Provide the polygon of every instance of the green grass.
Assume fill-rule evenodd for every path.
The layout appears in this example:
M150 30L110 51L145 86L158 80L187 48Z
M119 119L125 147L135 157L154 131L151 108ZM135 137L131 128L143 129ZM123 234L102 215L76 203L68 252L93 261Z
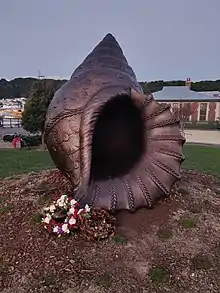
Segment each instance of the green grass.
M208 257L203 255L198 255L196 256L191 260L192 266L194 269L199 270L207 270L211 268L212 268L213 265L212 264Z
M0 207L0 215L9 213L13 208L13 205L9 204L7 204L2 207Z
M186 158L182 166L186 168L186 169L190 169L199 171L204 173L213 175L220 176L220 148L216 147L210 147L191 145L185 145L183 151Z
M165 268L159 267L155 267L151 268L149 272L149 276L150 278L153 283L163 283L167 281L169 277L169 275Z
M113 237L113 241L118 244L125 244L126 243L126 239L118 234L117 234Z
M109 275L105 274L101 276L97 281L97 285L105 289L109 289L111 285L111 277Z
M0 178L3 178L11 176L18 174L38 171L45 169L47 169L53 167L53 163L47 151L17 150L0 150Z
M36 224L40 224L42 221L42 215L39 213L35 214L33 214L30 219L31 224L36 225Z
M158 236L160 240L165 241L170 240L168 239L172 238L173 234L172 230L169 228L160 228L157 233Z
M39 171L43 169L47 169L53 167L53 163L48 152L47 151L25 150L5 150L1 149L0 152L0 178L3 178L14 175L34 171ZM183 151L186 158L183 164L183 168L190 169L200 171L209 174L220 176L220 148L214 147L206 147L189 145L185 145Z
M196 222L194 220L188 219L181 219L179 222L180 225L185 229L195 228L196 226Z

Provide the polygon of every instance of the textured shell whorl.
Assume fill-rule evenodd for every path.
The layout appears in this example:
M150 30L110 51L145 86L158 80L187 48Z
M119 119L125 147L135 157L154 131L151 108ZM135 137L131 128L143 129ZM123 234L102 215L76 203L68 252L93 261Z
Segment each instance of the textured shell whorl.
M132 211L140 207L150 207L159 199L168 195L174 182L180 178L180 165L183 159L182 148L185 140L180 134L179 123L173 116L168 107L157 103L151 95L145 97L131 67L129 66L121 48L113 36L108 34L94 49L74 72L70 80L57 91L48 109L45 125L45 141L52 158L57 166L70 180L74 189L78 188L75 197L80 201L112 211L116 210L125 209ZM141 108L144 118L146 151L139 162L127 175L103 181L93 181L89 182L92 152L91 143L95 124L102 105L120 93L125 93L137 102L137 104L141 103Z
M91 182L87 195L86 200L90 202L93 206L101 207L113 211L123 209L127 209L131 211L144 206L151 207L158 199L169 195L172 186L176 180L180 179L180 165L184 158L182 154L182 149L185 139L181 136L179 128L179 121L175 119L169 109L169 106L157 103L151 95L145 96L138 93L136 94L143 97L143 106L144 120L146 132L145 141L147 150L135 168L128 174L120 178L115 178L100 182Z

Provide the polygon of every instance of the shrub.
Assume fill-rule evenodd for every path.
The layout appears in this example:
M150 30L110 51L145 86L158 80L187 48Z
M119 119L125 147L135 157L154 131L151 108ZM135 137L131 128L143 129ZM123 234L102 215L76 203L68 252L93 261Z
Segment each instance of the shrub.
M39 146L41 143L41 136L39 135L31 135L33 136L26 135L22 135L21 138L26 142L28 146Z

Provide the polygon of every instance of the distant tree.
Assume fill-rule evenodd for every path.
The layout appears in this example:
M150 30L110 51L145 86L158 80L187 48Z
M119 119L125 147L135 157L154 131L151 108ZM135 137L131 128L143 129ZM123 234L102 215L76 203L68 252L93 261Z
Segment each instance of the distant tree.
M29 96L24 108L24 112L22 114L22 127L26 130L32 133L39 133L39 131L42 135L44 131L44 126L46 114L47 109L55 93L58 88L53 80L36 80L38 81L34 82L30 90ZM43 139L43 134L42 137Z
M157 81L145 82L140 82L140 86L141 85L144 92L145 93L150 93L155 92L161 90L162 90L164 82L161 80Z
M188 120L189 122L189 118L193 113L193 109L191 103L179 103L179 105L177 106L172 106L171 110L173 114L176 118L180 120L180 129L182 133L183 135L185 130L185 125ZM172 104L175 105L175 104L176 103Z

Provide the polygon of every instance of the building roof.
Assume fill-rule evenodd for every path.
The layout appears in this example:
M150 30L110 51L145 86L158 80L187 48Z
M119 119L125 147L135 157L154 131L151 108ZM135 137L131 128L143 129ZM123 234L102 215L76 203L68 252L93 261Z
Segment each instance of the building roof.
M216 98L220 97L220 91L207 91L203 92L198 92L209 96L217 97Z
M216 97L211 95L207 95L203 93L198 92L191 90L186 86L166 86L160 91L152 93L155 99L155 100L162 101L205 101L216 100L220 100L220 97Z

